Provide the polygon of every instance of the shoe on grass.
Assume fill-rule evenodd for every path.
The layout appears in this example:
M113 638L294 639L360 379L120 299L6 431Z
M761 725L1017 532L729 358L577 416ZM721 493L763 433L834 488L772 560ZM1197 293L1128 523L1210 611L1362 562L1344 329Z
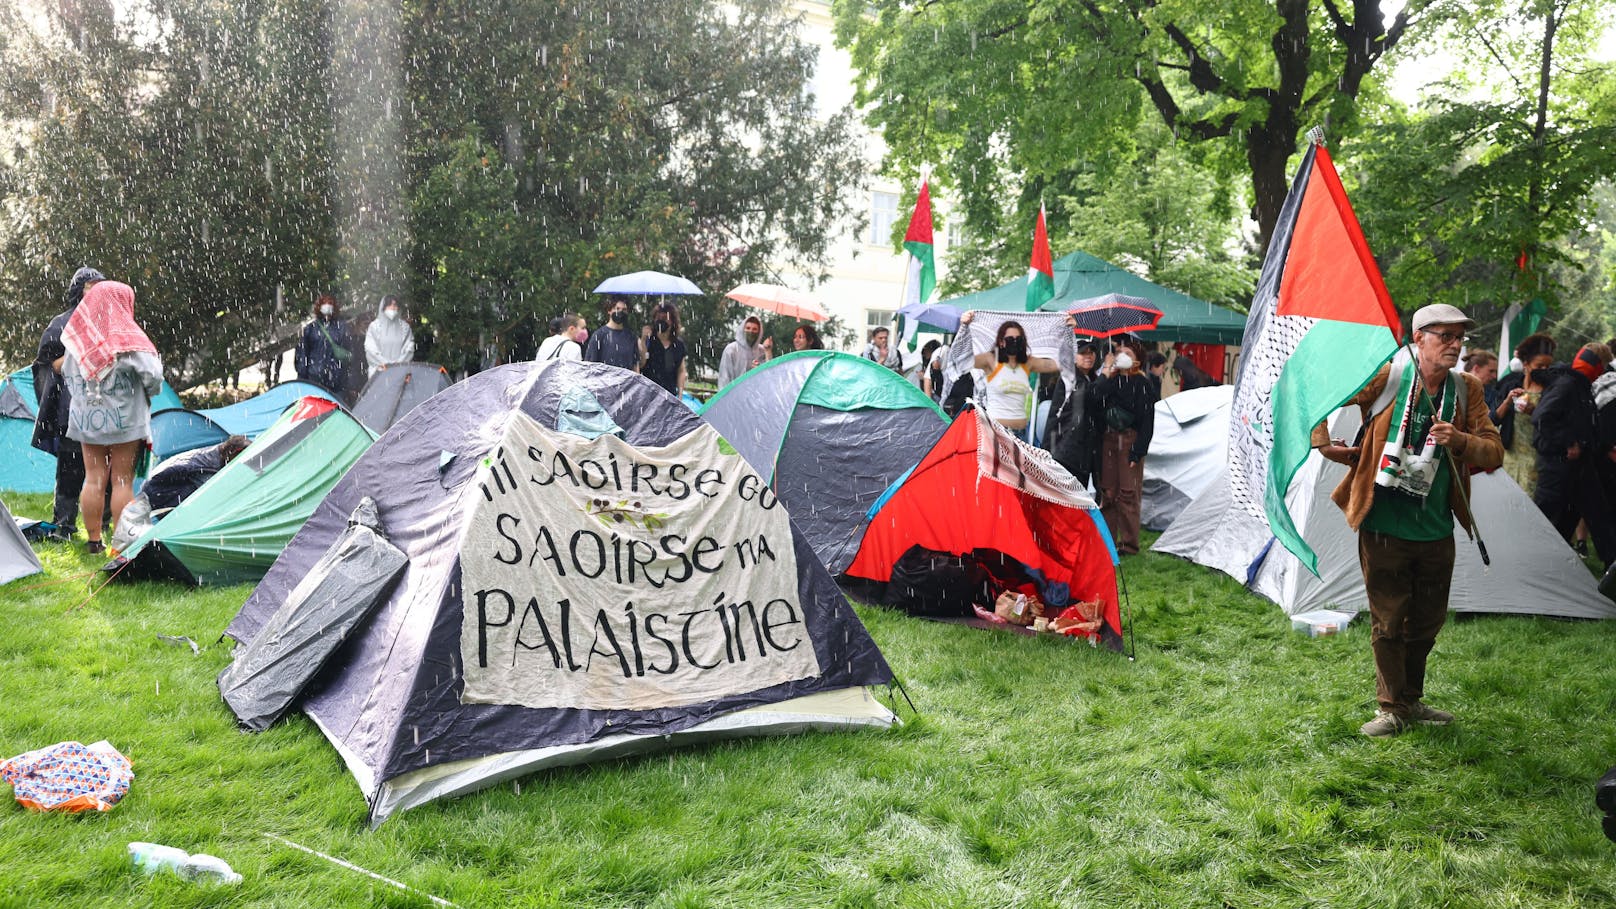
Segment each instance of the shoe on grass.
M87 554L95 555L104 553L105 549L104 543L100 540L91 540L86 543L85 549Z
M1451 713L1431 707L1421 701L1415 701L1411 707L1409 717L1411 721L1426 725L1446 726L1453 722L1454 717Z
M1375 717L1360 727L1360 733L1369 737L1391 737L1400 734L1408 729L1410 724L1408 719L1387 711L1381 710L1376 713Z

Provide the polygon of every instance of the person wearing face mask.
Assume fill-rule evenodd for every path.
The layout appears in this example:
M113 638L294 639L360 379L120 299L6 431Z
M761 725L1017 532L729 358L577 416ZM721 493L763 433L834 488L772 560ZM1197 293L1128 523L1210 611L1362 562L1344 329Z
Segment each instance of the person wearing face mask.
M977 386L977 397L989 417L1023 441L1027 441L1028 435L1032 372L1054 373L1059 369L1053 360L1030 356L1025 330L1019 322L1006 319L997 329L993 349L974 355L973 367L984 372L984 378ZM962 327L971 323L975 311L968 311L961 316Z
M721 389L738 376L768 359L767 353L760 341L762 334L761 320L756 316L748 316L737 329L735 340L727 345L720 358L718 385Z
M1499 432L1504 451L1503 469L1529 497L1535 496L1538 484L1537 463L1532 417L1546 387L1544 379L1553 363L1557 343L1549 334L1537 333L1525 337L1516 348L1512 372L1497 383L1490 415Z
M1159 398L1149 377L1141 369L1142 354L1133 342L1127 342L1116 351L1113 362L1114 372L1095 384L1091 401L1092 417L1100 427L1099 482L1101 509L1119 553L1136 554L1139 550L1140 508L1144 458L1147 454L1153 433L1154 406Z
M543 341L538 349L535 359L540 362L553 359L568 360L582 360L583 344L589 340L584 317L570 312L551 319L549 324L552 334Z
M317 384L340 396L346 388L349 366L353 359L354 341L347 321L341 317L335 298L329 294L321 294L316 301L312 320L304 324L295 353L295 367L300 380Z
M646 327L643 341L641 373L675 396L682 396L686 383L686 347L681 337L681 324L676 305L664 301L654 309L652 325Z
M627 300L620 296L607 297L606 308L607 324L597 329L589 338L583 352L583 359L592 362L598 362L637 372L640 364L640 342L628 327L629 307Z
M390 365L410 362L414 356L415 344L411 327L402 315L398 297L390 295L382 297L377 316L366 330L364 348L371 375Z

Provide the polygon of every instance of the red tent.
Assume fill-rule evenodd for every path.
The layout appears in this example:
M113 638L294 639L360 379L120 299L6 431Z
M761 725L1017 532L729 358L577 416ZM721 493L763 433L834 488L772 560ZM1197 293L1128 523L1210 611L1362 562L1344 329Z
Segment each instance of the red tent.
M964 412L920 462L878 505L847 575L882 582L891 580L893 567L913 546L960 556L993 551L1016 561L1044 585L1024 584L1024 592L1038 592L1050 605L1060 606L1061 585L1069 592L1070 601L1100 602L1103 625L1099 636L1109 645L1120 647L1122 630L1115 573L1116 554L1094 502L1049 454L1020 442L978 409Z

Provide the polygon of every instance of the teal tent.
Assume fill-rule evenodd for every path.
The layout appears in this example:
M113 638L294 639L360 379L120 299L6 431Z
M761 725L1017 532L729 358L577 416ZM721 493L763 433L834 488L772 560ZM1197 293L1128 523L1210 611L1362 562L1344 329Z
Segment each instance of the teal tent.
M1080 301L1114 293L1145 298L1163 311L1158 329L1138 334L1146 341L1222 344L1240 344L1245 328L1246 316L1228 308L1205 302L1153 283L1124 269L1082 252L1073 252L1053 262L1055 296L1040 308L1045 311L1061 311ZM961 310L1024 311L1027 279L1023 276L1002 286L946 300L944 304Z
M48 493L55 490L55 456L33 448L31 443L37 406L31 369L23 368L0 380L0 490L29 493ZM151 410L183 407L183 402L165 381L159 394L151 403Z
M377 437L339 405L320 397L306 396L292 406L239 456L138 539L122 554L129 562L118 574L119 579L171 578L194 585L256 582L261 578L325 496Z

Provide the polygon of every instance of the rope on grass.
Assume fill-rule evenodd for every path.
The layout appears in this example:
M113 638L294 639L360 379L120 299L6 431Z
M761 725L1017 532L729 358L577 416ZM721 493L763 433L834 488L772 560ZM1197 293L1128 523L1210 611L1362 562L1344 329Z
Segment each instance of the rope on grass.
M127 560L119 565L101 585L95 589L82 601L70 608L67 612L70 613L86 605L117 577L131 562ZM92 575L96 572L92 571Z
M97 570L93 569L86 572L55 579L38 582L24 587L18 588L16 592L21 592L53 586L74 581L87 579L95 574Z
M425 898L438 905L459 909L455 904L436 896L424 892L341 859L296 843L276 834L265 832L265 837L297 850L320 858L344 868L355 871L396 888Z

